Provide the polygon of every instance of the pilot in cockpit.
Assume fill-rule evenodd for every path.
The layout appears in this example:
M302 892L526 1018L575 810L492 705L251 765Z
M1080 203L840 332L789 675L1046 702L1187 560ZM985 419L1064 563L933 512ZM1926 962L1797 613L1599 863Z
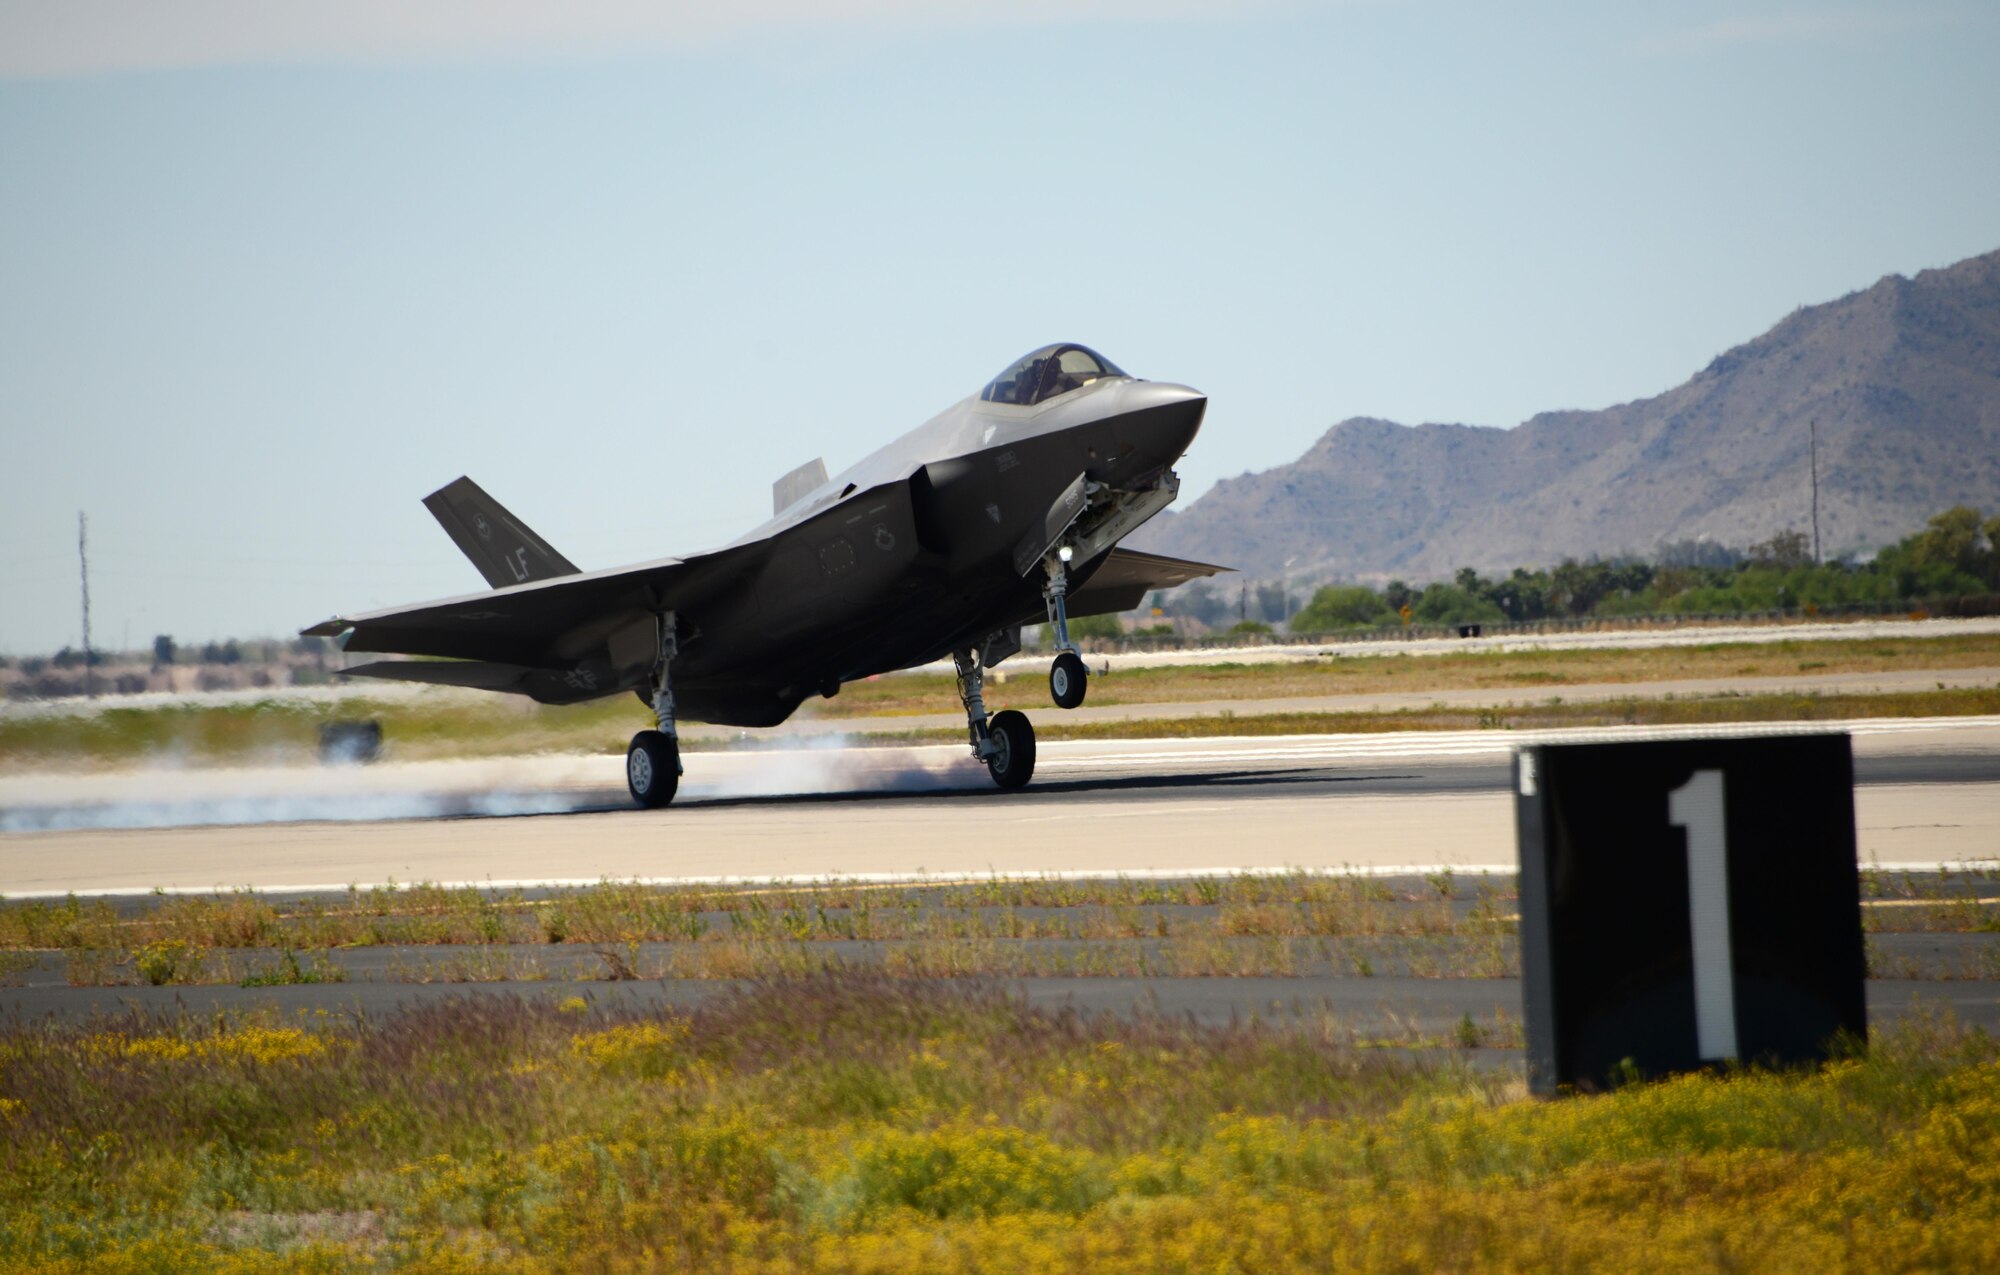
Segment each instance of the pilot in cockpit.
M984 401L1025 406L1033 405L1084 386L1103 377L1124 375L1116 366L1084 347L1073 345L1057 345L1035 351L1021 359L988 384L980 396Z

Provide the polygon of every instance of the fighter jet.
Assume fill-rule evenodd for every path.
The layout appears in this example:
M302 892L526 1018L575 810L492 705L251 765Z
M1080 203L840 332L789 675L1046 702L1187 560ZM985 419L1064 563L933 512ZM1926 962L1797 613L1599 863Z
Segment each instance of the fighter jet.
M676 724L685 719L752 728L779 725L810 695L834 696L843 683L951 657L972 751L1003 790L1024 787L1035 768L1035 734L1024 713L986 711L983 673L1021 650L1021 626L1046 618L1054 637L1048 689L1059 708L1084 702L1088 673L1068 629L1069 617L1127 611L1147 594L1227 569L1117 548L1118 542L1175 499L1180 481L1173 468L1201 427L1207 398L1187 386L1138 380L1082 345L1055 344L1028 353L971 396L830 479L818 458L776 480L773 518L719 550L584 573L465 476L425 497L425 504L487 581L492 591L322 621L303 633L338 638L346 650L445 658L360 664L343 674L509 692L556 705L632 691L654 712L655 726L635 733L627 752L627 788L642 807L670 803L682 776Z

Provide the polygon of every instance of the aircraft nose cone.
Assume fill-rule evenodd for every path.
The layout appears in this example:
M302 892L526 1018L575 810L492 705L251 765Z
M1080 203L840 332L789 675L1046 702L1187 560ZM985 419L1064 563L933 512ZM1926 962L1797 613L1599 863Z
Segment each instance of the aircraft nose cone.
M1120 422L1120 433L1126 440L1145 452L1150 463L1169 467L1184 454L1198 432L1205 414L1207 399L1204 394L1187 386L1172 383L1140 382L1128 385L1121 406L1125 410Z

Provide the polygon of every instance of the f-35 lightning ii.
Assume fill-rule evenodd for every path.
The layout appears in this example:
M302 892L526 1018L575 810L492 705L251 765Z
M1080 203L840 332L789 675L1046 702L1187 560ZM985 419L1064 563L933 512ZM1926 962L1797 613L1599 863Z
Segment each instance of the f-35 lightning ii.
M1172 468L1200 429L1207 398L1186 386L1137 380L1084 346L1058 343L1025 355L978 392L831 479L819 459L788 473L774 484L774 517L727 546L706 553L584 573L464 476L426 497L425 504L492 587L490 592L327 620L302 632L339 638L347 650L447 658L371 663L343 670L346 675L473 687L564 705L633 690L654 712L657 728L638 731L627 750L627 785L638 804L655 808L672 801L682 772L675 726L682 718L750 728L782 724L809 694L833 696L844 682L952 657L972 751L1002 789L1025 786L1035 766L1034 730L1018 710L987 714L983 672L1021 650L1021 625L1046 617L1055 634L1049 693L1060 708L1084 702L1087 670L1068 631L1068 618L1135 608L1147 593L1227 569L1117 548L1117 542L1175 499L1180 481Z

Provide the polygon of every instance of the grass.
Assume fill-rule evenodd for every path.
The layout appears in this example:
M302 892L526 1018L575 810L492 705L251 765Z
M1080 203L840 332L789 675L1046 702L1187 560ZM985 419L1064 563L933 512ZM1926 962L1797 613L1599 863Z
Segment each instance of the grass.
M1995 1269L2000 1266L2000 1046L1981 1033L1921 1020L1818 1072L1705 1074L1555 1102L1527 1101L1518 1076L1457 1062L1482 1029L1462 1021L1447 1045L1421 1061L1346 1043L1330 1019L1217 1026L1036 1011L992 986L849 975L754 985L686 1015L604 1013L582 997L557 1005L484 997L363 1020L130 1016L75 1025L8 1023L0 1037L0 1272L317 1271L1167 1271Z
M2000 713L2000 687L1875 694L1721 695L1697 698L1639 698L1573 703L1558 702L1489 708L1436 706L1390 712L1295 712L1239 714L1225 711L1197 716L1077 722L1046 714L1036 721L1036 736L1040 741L1281 736L1412 731L1554 729L1625 725L1651 726L1835 721L1874 718L1982 716ZM850 742L904 746L962 741L965 732L958 727L857 733Z
M1479 651L1434 655L1395 654L1393 644L1384 644L1385 653L1266 663L1126 667L1092 680L1089 703L1102 706L1459 690L1528 690L1576 685L1814 674L1901 672L1913 668L1957 669L2000 666L2000 635L1958 635L1936 638L1788 641L1769 643L1728 642L1685 647L1571 649L1515 652ZM801 711L817 719L949 712L956 700L950 676L925 674L888 677L846 685L835 699L812 701ZM997 703L1021 679L1040 692L1045 667L1026 655L1000 667L1010 678L992 691Z
M855 966L909 976L1171 977L1336 975L1489 978L1517 975L1514 879L1443 873L1419 880L1298 872L1163 880L1014 879L886 885L831 880L811 886L667 886L615 882L543 893L420 885L276 899L251 891L151 898L135 907L75 898L0 903L0 956L61 953L68 981L77 985L322 982L346 977L339 953L377 947L405 948L390 976L399 981L798 977ZM1876 944L1876 974L1899 977L1993 977L2000 969L2000 937L1953 956L1916 958L1892 950L1891 936L1919 934L2000 935L2000 870L1937 874L1871 870L1862 873L1863 926Z
M920 940L958 937L1113 938L1156 935L1176 912L1230 935L1375 934L1428 935L1490 929L1511 894L1512 880L1468 876L1415 883L1302 872L1165 880L1020 878L892 885L831 880L811 886L681 886L613 882L538 893L427 885L351 888L343 895L274 899L253 890L152 897L124 910L103 899L34 900L0 904L0 950L124 947L176 943L215 948L478 944L583 944L717 940L730 936L799 940Z
M13 768L132 764L141 761L299 763L316 756L318 726L338 718L379 720L393 757L406 760L557 752L622 753L645 713L628 695L567 707L543 706L508 696L428 689L406 697L351 697L336 701L270 700L224 705L175 705L0 716L0 765ZM1505 691L1682 679L1793 674L1809 663L1815 674L2000 666L2000 634L1952 637L1724 644L1659 650L1578 650L1421 656L1381 654L1285 663L1123 669L1093 682L1090 704L1108 706L1481 689ZM1062 724L1045 714L1037 729L1048 738L1356 730L1448 729L1548 722L1813 720L1823 716L1950 715L1993 712L2000 691L1940 691L1874 696L1749 696L1497 709L1420 710L1402 713L1292 713L1149 720L1094 728ZM833 700L812 700L801 716L837 720L953 713L958 701L949 677L904 673L850 684ZM1039 666L1022 660L1013 679L989 686L989 704L1046 702ZM881 742L952 742L964 737L960 727L865 735ZM729 746L691 734L683 743L691 750Z

